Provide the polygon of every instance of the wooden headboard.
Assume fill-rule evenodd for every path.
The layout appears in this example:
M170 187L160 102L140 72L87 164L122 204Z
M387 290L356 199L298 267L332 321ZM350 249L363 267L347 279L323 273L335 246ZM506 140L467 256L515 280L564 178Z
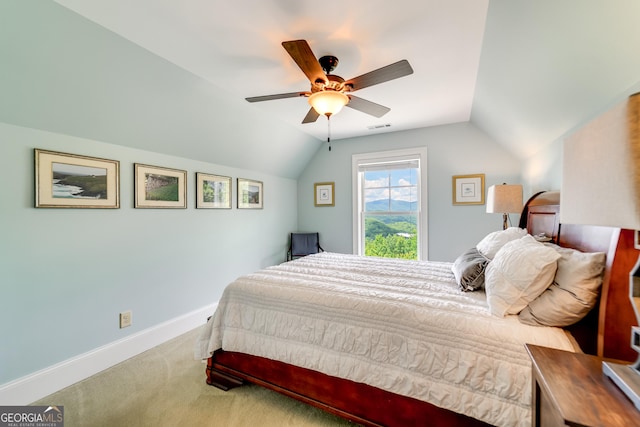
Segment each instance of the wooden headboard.
M604 252L606 256L606 264L599 304L583 320L568 328L578 341L584 352L604 357L630 361L635 361L637 354L630 346L631 327L638 324L629 296L629 274L636 262L640 253L634 246L634 231L607 227L566 224L559 224L560 192L541 192L532 197L524 207L521 218L521 226L525 225L531 235L544 235L560 246L574 248L584 252Z
M557 243L559 231L560 192L555 191L553 192L542 192L535 195L530 199L524 207L520 223L522 228L527 228L529 234L536 236L543 235L548 238L550 238L553 243Z

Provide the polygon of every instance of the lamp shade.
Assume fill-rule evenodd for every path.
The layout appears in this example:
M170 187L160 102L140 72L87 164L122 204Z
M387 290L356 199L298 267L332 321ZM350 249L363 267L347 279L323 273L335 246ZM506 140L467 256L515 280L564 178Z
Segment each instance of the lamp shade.
M565 140L563 156L563 170L560 217L563 223L583 224L616 227L635 230L640 230L640 93L629 97L627 101L615 107L591 122Z
M332 90L326 90L324 91L316 92L309 96L308 101L317 113L321 115L325 115L329 116L337 113L349 102L349 98L344 93Z
M488 188L487 198L486 211L488 213L521 213L523 206L523 192L522 185L510 185L504 184L502 185L494 185Z

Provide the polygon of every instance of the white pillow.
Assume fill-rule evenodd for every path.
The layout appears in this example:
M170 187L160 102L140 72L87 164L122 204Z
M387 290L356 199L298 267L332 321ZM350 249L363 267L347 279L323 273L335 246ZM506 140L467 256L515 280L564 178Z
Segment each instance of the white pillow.
M555 249L562 256L558 261L558 267L553 284L519 313L519 320L524 324L563 327L573 324L582 319L596 304L602 279L605 263L605 256L604 252L584 253L573 249L560 247L552 244L544 244Z
M522 229L517 227L510 227L504 230L493 232L489 234L476 245L476 249L484 256L489 259L493 259L498 251L508 242L519 239L528 234L526 229Z
M538 242L530 234L507 243L499 250L494 258L488 265L485 272L485 287L488 303L491 313L497 316L504 316L508 314L517 314L551 285L557 269L557 260L561 257L557 251Z

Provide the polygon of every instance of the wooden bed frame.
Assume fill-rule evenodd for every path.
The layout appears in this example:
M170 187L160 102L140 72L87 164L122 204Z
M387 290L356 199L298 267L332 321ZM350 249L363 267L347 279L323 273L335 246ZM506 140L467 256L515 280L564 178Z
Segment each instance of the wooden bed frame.
M388 392L368 385L323 374L318 372L255 356L219 350L207 362L207 384L226 390L248 383L260 385L342 417L367 426L397 426L418 425L443 426L487 426L483 422L433 405L422 401ZM607 258L604 279L599 305L583 320L569 329L586 353L623 360L634 361L637 354L630 348L630 331L632 325L638 325L629 297L629 273L638 259L639 251L634 248L634 236L632 231L603 227L568 225L559 223L559 192L544 192L532 197L525 206L521 217L531 235L543 234L562 246L574 248L587 252L606 252Z

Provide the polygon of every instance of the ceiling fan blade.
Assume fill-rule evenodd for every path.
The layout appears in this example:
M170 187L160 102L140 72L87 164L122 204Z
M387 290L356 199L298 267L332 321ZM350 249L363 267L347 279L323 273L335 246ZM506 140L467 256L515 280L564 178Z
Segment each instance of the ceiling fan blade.
M259 102L280 99L298 97L304 96L308 94L308 92L293 92L289 93L276 94L263 96L250 97L244 98L249 102Z
M351 79L345 82L345 85L350 85L353 91L399 78L414 73L412 68L407 60L402 60Z
M312 106L308 112L304 119L303 118L302 124L311 123L316 121L319 117L319 113L317 113L315 109Z
M306 40L282 41L282 45L296 63L308 78L312 84L319 80L325 82L328 80L322 68Z
M384 106L349 94L350 102L346 106L362 112L373 116L379 118L386 114L386 113L390 111L390 108Z

